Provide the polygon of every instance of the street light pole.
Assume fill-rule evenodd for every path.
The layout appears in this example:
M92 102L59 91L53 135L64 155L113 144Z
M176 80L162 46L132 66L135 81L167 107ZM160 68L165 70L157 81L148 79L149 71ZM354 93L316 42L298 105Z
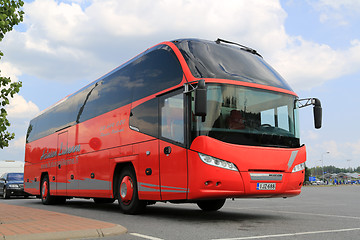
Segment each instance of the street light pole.
M324 171L324 165L323 158L324 154L327 154L331 153L328 151L323 153L322 152L321 158L322 164L323 176L323 180L325 184Z

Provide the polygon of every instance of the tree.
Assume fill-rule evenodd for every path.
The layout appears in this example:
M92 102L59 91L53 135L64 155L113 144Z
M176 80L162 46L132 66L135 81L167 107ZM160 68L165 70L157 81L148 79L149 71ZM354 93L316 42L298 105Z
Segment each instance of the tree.
M15 133L9 133L6 129L10 126L10 122L7 118L7 112L4 107L10 103L9 98L13 98L14 95L19 92L22 85L22 82L12 82L9 77L4 77L0 75L0 148L8 147L10 141L15 137ZM0 41L2 41L6 33L12 30L14 26L18 24L23 21L23 17L24 13L21 9L24 3L23 1L19 0L0 0ZM0 50L0 60L3 54Z
M305 169L304 182L309 181L309 177L311 176L311 172L309 168L305 166Z

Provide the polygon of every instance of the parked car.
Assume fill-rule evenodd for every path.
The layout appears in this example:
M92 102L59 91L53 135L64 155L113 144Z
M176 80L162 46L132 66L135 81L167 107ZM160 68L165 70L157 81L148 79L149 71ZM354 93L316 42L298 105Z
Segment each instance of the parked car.
M27 198L28 194L24 192L24 184L23 180L24 174L22 173L4 173L0 178L0 196L1 196L5 199L11 198L9 197L12 196L23 196Z

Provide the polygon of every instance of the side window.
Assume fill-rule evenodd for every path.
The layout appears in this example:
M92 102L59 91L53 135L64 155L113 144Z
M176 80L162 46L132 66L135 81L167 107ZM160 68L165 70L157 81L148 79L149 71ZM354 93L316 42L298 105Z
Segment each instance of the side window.
M40 138L44 137L53 133L63 128L71 126L75 124L76 116L78 112L79 107L81 100L78 95L74 95L63 101L42 114L31 121L28 129L27 136L27 142L30 142Z
M180 64L171 49L167 46L163 46L158 49L156 49L136 58L124 66L112 72L102 80L96 83L85 90L81 94L84 100L77 119L78 122L82 122L94 117L131 103L131 100L135 101L173 86L181 82L183 74Z
M176 85L180 83L182 79L183 75L181 67L179 62L170 48L166 46L155 50L148 53L131 63L132 69L133 69L131 79L132 85L134 89L133 96L133 102L142 98L158 92Z
M27 143L53 133L58 130L73 124L79 123L126 105L130 103L174 86L180 83L183 77L181 66L175 54L169 46L160 45L137 57L126 64L113 71L95 83L83 90L77 93L64 102L54 107L32 121L27 133ZM150 136L155 133L151 130Z
M129 68L125 67L125 68L118 70L102 80L96 83L79 94L83 96L83 101L77 120L78 121L82 122L94 117L110 111L130 103L131 97L131 81L128 75Z
M179 143L184 143L185 138L184 129L184 99L183 93L179 94L160 98L160 105L161 137L169 139Z
M158 98L154 98L136 107L131 110L130 121L130 127L135 128L140 132L156 137L158 137Z

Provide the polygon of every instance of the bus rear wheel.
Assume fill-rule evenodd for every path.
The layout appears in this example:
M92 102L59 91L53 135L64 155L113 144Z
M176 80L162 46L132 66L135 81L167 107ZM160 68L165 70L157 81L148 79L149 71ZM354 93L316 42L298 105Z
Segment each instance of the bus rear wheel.
M53 203L54 201L54 197L50 195L50 184L48 176L47 175L42 179L41 188L41 200L44 205L48 205Z
M204 200L197 202L198 207L204 211L216 211L223 207L223 206L225 203L226 199L218 199L214 200Z
M144 210L146 206L146 202L138 199L138 195L136 175L134 169L131 167L126 167L121 171L117 187L118 191L117 192L117 196L120 208L125 214L135 214L139 213Z

